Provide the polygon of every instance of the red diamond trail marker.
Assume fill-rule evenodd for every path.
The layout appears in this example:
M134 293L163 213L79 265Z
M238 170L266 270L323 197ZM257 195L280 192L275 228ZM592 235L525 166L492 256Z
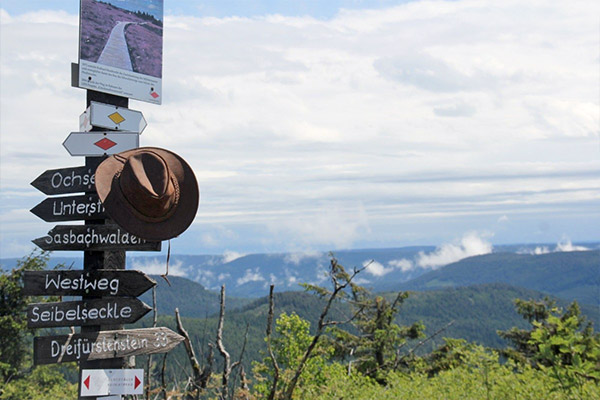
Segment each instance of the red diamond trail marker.
M116 145L118 144L109 139L105 138L104 138L93 144L106 151L107 150Z

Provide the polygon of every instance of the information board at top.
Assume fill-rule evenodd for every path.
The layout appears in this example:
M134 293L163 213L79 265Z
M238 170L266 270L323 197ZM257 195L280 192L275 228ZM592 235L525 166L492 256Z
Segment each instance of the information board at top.
M160 105L162 100L163 11L163 0L105 0L101 2L96 0L81 0L80 9L79 70L79 87L130 98Z

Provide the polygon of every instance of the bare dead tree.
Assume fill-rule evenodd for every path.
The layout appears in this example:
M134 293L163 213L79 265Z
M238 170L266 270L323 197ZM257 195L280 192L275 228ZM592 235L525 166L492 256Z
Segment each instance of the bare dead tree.
M184 328L180 317L178 308L175 308L175 314L176 320L178 333L184 337L184 343L190 364L192 368L193 379L193 383L197 390L200 391L200 386L199 384L202 380L203 376L203 372L197 359L192 345L190 339L188 332Z
M316 331L313 339L306 350L290 382L287 386L283 398L286 400L291 400L292 396L305 365L311 355L323 333L325 327L342 323L338 321L326 321L326 318L334 302L345 289L352 285L352 280L363 270L368 267L369 263L360 269L355 268L352 274L348 274L341 265L339 265L336 259L331 256L329 276L333 285L333 291L328 291L314 285L304 285L307 289L316 291L322 298L327 296L327 300L319 318ZM355 318L356 314L349 319L349 321Z
M223 344L222 335L223 337L223 330L225 311L225 285L221 285L220 304L220 310L217 331L216 346L224 360L222 379L222 383L220 399L227 400L229 393L228 395L229 378L233 369L237 368L241 363L241 358L243 355L243 351L239 360L231 364L231 359L230 355L226 350Z
M244 356L248 338L249 324L247 323L242 347L239 358L237 362L233 363L231 368L232 370L236 369L240 372L235 376L233 387L237 387L237 377L242 377L240 382L242 391L247 394L248 387L246 379L245 373L242 362Z
M272 328L274 316L274 286L272 283L270 286L269 299L269 307L267 320L266 337L267 349L271 360L273 365L274 372L271 390L268 397L268 400L273 400L276 394L276 390L280 375L280 368L278 364L277 360L272 348L271 336L272 332Z

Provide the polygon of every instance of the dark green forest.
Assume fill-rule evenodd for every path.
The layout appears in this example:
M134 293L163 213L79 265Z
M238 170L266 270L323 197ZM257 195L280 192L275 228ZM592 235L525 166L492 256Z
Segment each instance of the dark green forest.
M189 336L189 346L195 350L195 360L182 344L166 355L152 355L148 398L215 399L395 398L500 399L591 399L600 397L600 337L594 330L599 318L597 307L549 296L541 292L498 283L489 283L432 290L373 293L353 281L362 271L346 269L332 256L328 286L304 285L305 292L266 293L264 297L254 300L230 298L204 289L201 285L182 278L170 278L171 287L160 281L157 290L158 325L179 331L173 310L179 309L181 324ZM56 333L61 329L27 330L24 311L29 303L45 299L25 297L21 292L23 271L48 268L48 253L37 253L22 259L13 270L0 275L0 372L2 376L0 399L76 399L76 363L36 367L32 365L32 337ZM149 315L129 328L151 326L153 315ZM137 356L138 368L146 368L148 356ZM152 305L151 292L147 292L142 299ZM224 308L224 318L218 318L221 304ZM224 358L221 349L227 352L231 359ZM222 325L222 338L218 334L220 321Z

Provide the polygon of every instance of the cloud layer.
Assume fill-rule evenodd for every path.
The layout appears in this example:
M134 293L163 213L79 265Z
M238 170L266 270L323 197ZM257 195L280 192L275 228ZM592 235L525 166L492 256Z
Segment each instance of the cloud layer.
M419 1L378 10L341 10L331 19L280 16L204 18L169 14L165 17L163 103L160 107L132 101L131 107L143 111L149 124L141 139L142 145L165 146L187 158L197 174L203 196L193 228L172 244L181 253L320 250L358 246L390 246L446 242L467 229L493 229L499 242L556 242L565 232L575 240L597 240L600 215L596 202L600 195L598 144L598 6L585 1L557 2L508 0L501 2L463 0L451 2ZM81 165L83 160L69 157L60 144L69 132L77 130L77 118L84 108L84 91L70 88L70 63L77 60L77 16L60 11L42 11L16 16L2 10L1 48L0 247L2 256L21 255L31 239L41 236L51 227L27 212L44 197L27 184L46 169ZM433 266L450 255L439 253L423 260Z

